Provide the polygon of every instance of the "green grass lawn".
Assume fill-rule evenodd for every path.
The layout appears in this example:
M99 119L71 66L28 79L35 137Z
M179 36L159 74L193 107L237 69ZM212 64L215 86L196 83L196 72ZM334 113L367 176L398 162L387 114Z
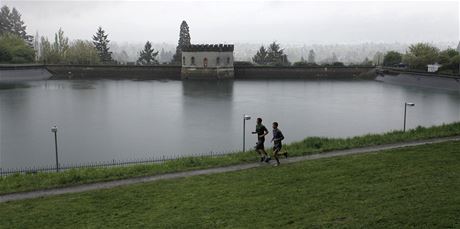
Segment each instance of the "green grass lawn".
M58 173L52 173L40 172L36 174L17 174L5 177L0 177L0 194L67 186L135 177L148 176L166 173L224 166L253 162L258 161L257 154L253 151L248 152L238 152L223 156L215 157L190 157L165 162L167 163L144 164L120 167L75 169L65 171ZM343 149L409 141L449 136L460 135L460 122L427 128L421 127L404 132L396 131L379 134L371 134L347 138L337 138L311 137L307 138L302 141L292 143L287 145L290 155L295 156L305 155Z
M269 166L237 172L200 176L135 185L105 190L5 203L0 204L0 228L46 228L77 227L100 228L127 227L218 228L268 228L328 228L332 227L355 228L460 228L460 142L443 143L385 151L385 152L307 161L276 167Z

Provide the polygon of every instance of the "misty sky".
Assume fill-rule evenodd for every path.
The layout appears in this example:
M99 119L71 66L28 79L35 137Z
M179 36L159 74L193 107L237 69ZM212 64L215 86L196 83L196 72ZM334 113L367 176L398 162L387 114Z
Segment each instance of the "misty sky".
M33 35L38 30L40 35L51 37L61 26L70 39L90 39L100 24L109 34L109 39L118 42L144 42L148 40L158 43L177 43L180 23L185 19L190 27L192 43L233 43L237 42L266 43L275 40L282 43L327 44L335 43L390 42L410 43L419 41L438 42L459 41L459 15L460 7L458 1L442 2L419 2L415 1L405 2L383 2L379 1L369 2L357 1L324 2L314 1L301 2L283 1L253 1L249 2L239 1L164 1L100 1L96 2L82 1L33 1L1 0L1 4L16 8L21 12L29 33Z

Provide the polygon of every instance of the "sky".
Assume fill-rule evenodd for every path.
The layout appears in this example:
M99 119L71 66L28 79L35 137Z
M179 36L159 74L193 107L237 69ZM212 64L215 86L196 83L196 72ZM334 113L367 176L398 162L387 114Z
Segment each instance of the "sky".
M51 37L61 27L67 36L73 39L90 39L100 25L109 35L109 39L118 42L144 42L148 40L157 43L177 43L181 20L186 20L190 28L192 43L255 43L260 44L275 41L282 43L307 44L352 44L369 42L382 43L447 42L459 41L460 21L459 16L460 6L458 1L283 1L135 1L77 1L1 0L1 5L18 8L27 27L27 32L35 36L36 30L41 35Z

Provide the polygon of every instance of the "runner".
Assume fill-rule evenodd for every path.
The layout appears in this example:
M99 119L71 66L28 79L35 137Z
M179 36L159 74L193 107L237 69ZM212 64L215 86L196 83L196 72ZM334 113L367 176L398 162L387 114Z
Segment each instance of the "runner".
M264 161L268 163L271 159L266 152L264 148L265 135L269 134L268 133L268 131L266 127L262 124L262 120L261 118L257 118L256 130L253 132L251 133L253 134L257 134L258 140L255 147L254 147L261 157L260 161L263 162L265 162Z
M280 164L280 162L278 156L280 155L284 155L286 159L288 156L288 152L286 151L282 153L280 153L282 146L282 141L284 138L283 134L282 133L278 128L278 123L274 121L272 126L273 128L273 137L271 141L275 142L274 143L273 151L273 155L277 163L275 166L279 166Z

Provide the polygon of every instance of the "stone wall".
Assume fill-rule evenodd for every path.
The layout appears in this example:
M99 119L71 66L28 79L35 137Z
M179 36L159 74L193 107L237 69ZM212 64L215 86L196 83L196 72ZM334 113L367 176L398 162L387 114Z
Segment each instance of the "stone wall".
M183 67L181 71L181 79L233 79L234 77L234 69L233 67L223 68L191 68Z
M373 67L277 67L255 66L235 66L235 79L287 79L285 78L293 79L342 79L363 78L373 79L375 76L375 72Z
M163 79L168 79L179 80L181 73L181 66L149 66L109 65L80 66L78 65L47 65L46 67L53 75L52 79L129 79L140 80Z
M205 52L201 52L182 52L182 57L184 58L185 56L185 63L182 64L182 67L190 67L203 68L204 66L204 60L206 57L207 61L207 67L209 68L224 67L233 67L233 52L213 52L209 51ZM194 57L195 62L193 65L191 62L191 58ZM220 60L218 65L217 60L218 56ZM227 59L229 60L227 63Z
M53 79L128 79L143 80L164 79L181 80L181 66L92 66L58 65L47 65L46 67L53 75ZM249 66L234 66L234 75L235 79L343 79L364 78L375 79L375 72L373 67L315 67L311 68L299 67L271 67ZM214 70L212 74L215 74L215 68Z

